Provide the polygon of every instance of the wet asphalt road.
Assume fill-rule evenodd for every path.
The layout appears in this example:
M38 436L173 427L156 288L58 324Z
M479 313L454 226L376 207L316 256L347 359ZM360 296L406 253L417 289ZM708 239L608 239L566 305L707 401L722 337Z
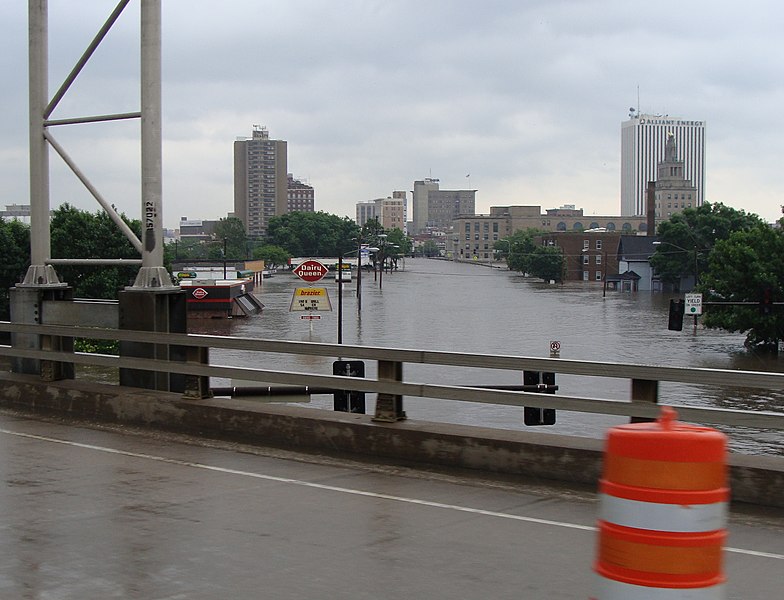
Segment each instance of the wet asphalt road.
M0 599L75 599L385 599L416 598L473 599L586 599L592 587L595 505L591 496L517 484L491 485L485 482L226 444L205 444L179 437L60 424L0 413L0 456L2 528L0 539ZM779 598L784 579L784 510L764 515L733 515L727 556L728 598L748 600Z

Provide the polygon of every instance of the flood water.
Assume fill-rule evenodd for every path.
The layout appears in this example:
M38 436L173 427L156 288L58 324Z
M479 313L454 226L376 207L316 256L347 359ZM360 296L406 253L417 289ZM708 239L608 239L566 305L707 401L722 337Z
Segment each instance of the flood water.
M541 357L548 357L550 340L561 342L561 358L641 364L769 371L783 372L782 360L747 353L743 346L744 335L700 328L693 334L691 317L686 317L682 333L667 330L668 295L643 292L632 294L608 290L605 298L600 283L552 285L501 269L474 264L425 259L408 259L397 271L383 274L383 288L372 272L362 274L362 312L357 312L356 275L343 291L343 344ZM288 271L267 279L256 293L266 307L261 315L245 319L194 321L190 331L255 338L333 343L337 341L337 286L331 276L316 284L328 288L334 311L320 313L322 319L311 324L289 309L294 288L305 284ZM525 429L520 408L405 397L404 406L409 418L512 429ZM663 383L659 386L661 403L780 411L784 405L783 391L720 388ZM491 370L456 369L424 365L404 365L404 381L446 384L521 384L521 374ZM213 351L213 363L332 374L332 358L273 355L256 356L228 351ZM630 384L628 380L558 376L559 394L629 400ZM626 421L621 418L559 411L556 426L535 428L539 432L601 437L608 426ZM733 430L730 444L734 450L752 453L782 454L783 433L772 431ZM332 397L314 396L309 406L331 409ZM366 364L367 375L375 378L375 363ZM368 395L368 413L373 410L372 395Z

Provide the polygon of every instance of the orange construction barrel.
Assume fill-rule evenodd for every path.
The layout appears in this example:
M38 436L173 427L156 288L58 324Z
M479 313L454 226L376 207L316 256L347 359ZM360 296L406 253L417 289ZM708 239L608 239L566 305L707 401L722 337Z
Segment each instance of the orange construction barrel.
M651 423L636 423L611 428L608 434L600 490L598 551L594 569L598 575L597 592L591 600L717 600L724 598L723 547L725 541L729 489L727 485L726 436L714 429L676 422L674 409L664 406L659 420Z

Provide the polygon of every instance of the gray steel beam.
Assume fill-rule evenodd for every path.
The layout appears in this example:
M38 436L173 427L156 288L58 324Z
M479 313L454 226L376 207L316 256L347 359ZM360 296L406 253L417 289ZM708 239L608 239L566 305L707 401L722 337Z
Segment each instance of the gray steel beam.
M137 111L138 112L122 113L84 117L64 118L62 119L46 120L45 123L46 127L53 126L79 124L103 122L115 121L120 120L137 119L141 117L141 113Z
M99 31L54 96L42 113L45 119L49 117L81 71L122 12L131 0L120 0L120 1L110 16Z
M163 264L162 183L162 143L161 120L162 116L161 69L161 0L141 0L141 159L142 181L142 266L131 289L142 289L166 291L177 290Z
M107 202L66 152L48 131L44 131L44 137L60 156L82 183L98 202L110 218L117 226L131 243L137 251L142 252L142 247L141 242L127 224L122 219L113 206Z
M31 264L20 286L30 287L45 286L63 286L52 266L45 264L51 253L51 243L49 219L50 204L49 191L49 160L47 143L44 136L44 113L47 105L48 83L48 0L29 0L28 5L29 29L29 140L31 224L30 228L31 246Z

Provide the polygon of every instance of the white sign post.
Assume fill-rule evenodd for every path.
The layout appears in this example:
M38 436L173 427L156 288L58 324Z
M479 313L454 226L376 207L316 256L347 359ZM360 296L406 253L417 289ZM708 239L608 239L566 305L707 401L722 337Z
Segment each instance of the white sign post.
M685 314L690 315L702 315L702 294L698 293L686 293L685 296Z

